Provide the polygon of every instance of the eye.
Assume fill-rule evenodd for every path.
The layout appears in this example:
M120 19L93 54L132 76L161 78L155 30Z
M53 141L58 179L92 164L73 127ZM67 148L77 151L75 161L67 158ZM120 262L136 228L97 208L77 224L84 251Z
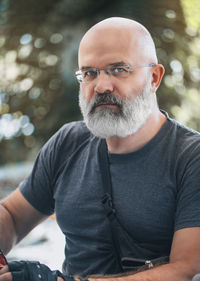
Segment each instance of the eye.
M124 66L119 66L121 67L116 67L111 69L111 73L114 75L120 75L128 72L128 69Z
M84 73L84 78L95 78L97 75L97 70L93 69L89 69L91 70L84 71L84 72L83 75Z

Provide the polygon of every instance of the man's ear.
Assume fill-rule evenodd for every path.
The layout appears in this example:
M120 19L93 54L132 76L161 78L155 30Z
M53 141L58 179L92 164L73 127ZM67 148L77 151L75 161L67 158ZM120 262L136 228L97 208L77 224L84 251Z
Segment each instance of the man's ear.
M155 92L159 86L161 82L163 76L165 72L164 66L162 64L158 64L152 67L152 87L154 91Z

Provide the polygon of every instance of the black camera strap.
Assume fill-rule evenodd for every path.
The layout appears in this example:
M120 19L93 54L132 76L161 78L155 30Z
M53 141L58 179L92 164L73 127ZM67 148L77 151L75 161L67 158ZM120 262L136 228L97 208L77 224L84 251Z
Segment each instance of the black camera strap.
M100 169L102 181L102 185L104 193L103 197L102 198L102 203L106 212L106 214L110 222L112 237L114 250L115 250L117 261L119 265L121 270L123 271L123 269L121 265L121 256L120 249L117 237L115 232L115 228L113 224L113 221L115 221L115 209L113 204L112 195L112 186L110 172L108 160L107 147L106 141L103 139L101 139L99 145L98 153L99 159Z
M114 205L112 197L112 185L110 171L107 146L106 140L100 139L98 150L98 154L101 174L102 181L102 185L104 193L102 200L103 205L107 216L110 222L114 248L116 253L117 259L121 269L124 271L141 268L141 266L148 268L153 267L155 264L168 262L169 258L168 257L155 258L150 260L145 257L151 257L156 255L151 250L145 249L134 239L130 235L119 221L116 215L116 211Z

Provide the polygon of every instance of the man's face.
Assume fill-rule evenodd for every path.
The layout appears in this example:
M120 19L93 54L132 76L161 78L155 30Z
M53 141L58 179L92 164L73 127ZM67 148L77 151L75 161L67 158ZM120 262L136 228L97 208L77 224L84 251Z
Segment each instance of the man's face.
M151 76L149 69L145 68L139 68L130 72L129 76L123 79L119 79L106 74L104 70L100 70L100 75L90 83L81 83L80 89L79 102L82 113L87 126L93 133L99 137L105 138L114 136L125 137L136 132L146 121L151 114L152 104ZM89 67L98 68L104 68L111 64L121 62L133 66L138 66L145 63L142 59L141 51L139 51L137 41L131 40L132 36L127 32L123 32L119 34L115 31L108 29L101 34L101 30L97 33L92 34L81 45L79 53L79 64L81 69Z

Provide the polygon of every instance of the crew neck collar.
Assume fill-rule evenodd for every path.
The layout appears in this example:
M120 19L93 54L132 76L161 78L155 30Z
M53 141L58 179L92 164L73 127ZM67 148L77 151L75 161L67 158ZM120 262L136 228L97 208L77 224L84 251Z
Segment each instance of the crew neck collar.
M168 113L162 110L161 111L166 117L167 118L165 122L158 132L149 142L139 149L135 151L129 153L119 154L112 153L108 152L109 159L114 161L119 159L120 161L124 159L124 160L134 157L142 157L143 155L145 156L148 151L152 150L154 146L159 144L166 135L169 134L170 130L172 126L172 123L168 115Z

